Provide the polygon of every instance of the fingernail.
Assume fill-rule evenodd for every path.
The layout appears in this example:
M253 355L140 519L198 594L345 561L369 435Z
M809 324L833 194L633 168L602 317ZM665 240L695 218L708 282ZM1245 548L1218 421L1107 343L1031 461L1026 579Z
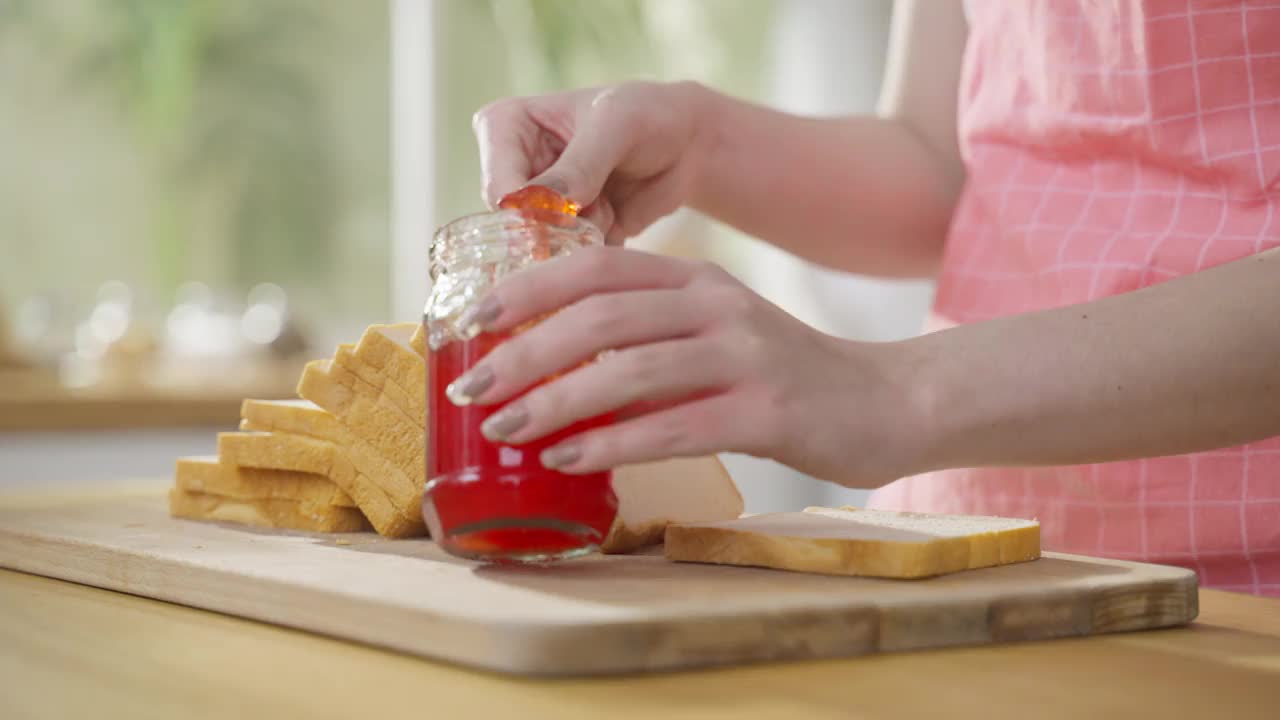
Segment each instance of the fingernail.
M525 425L530 420L526 410L519 402L505 407L485 420L481 426L482 434L491 441L502 441Z
M541 454L540 458L543 465L548 468L553 469L566 466L574 463L581 458L581 450L575 445L561 445L546 450Z
M462 406L471 404L474 400L494 383L495 378L492 370L487 365L481 365L459 377L446 388L446 395L455 405Z
M457 325L465 336L470 337L484 329L501 314L502 309L496 297L489 296L467 308L458 317Z

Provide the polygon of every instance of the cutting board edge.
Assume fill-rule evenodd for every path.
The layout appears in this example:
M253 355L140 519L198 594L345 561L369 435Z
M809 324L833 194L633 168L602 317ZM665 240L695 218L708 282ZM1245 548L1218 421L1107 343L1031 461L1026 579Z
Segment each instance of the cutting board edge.
M249 619L502 674L554 677L657 672L772 661L846 658L875 653L1031 641L1176 626L1191 622L1196 617L1198 584L1193 572L1175 573L1139 586L1114 587L1104 583L1055 596L1056 604L1041 605L1045 593L1023 594L986 607L975 607L967 618L978 632L924 645L903 638L920 637L939 616L929 604L917 603L891 618L877 606L790 610L766 615L748 614L652 622L620 621L580 626L483 623L457 617L440 617L392 603L381 606L375 623L360 623L355 632L336 632L314 616L345 607L347 615L360 608L356 602L337 593L318 593L324 601L306 608L301 618L270 601L290 588L269 578L249 578L250 592L226 593L222 581L237 576L243 591L246 579L223 570L174 559L161 559L152 567L129 568L129 561L140 557L134 552L56 537L35 538L0 527L0 566L21 571ZM1157 617L1133 616L1100 628L1095 619L1130 595L1171 599L1175 612ZM449 636L443 650L414 640L428 635ZM747 637L748 641L726 642L728 637ZM1087 620L1077 609L1088 607ZM614 659L602 664L601 654Z

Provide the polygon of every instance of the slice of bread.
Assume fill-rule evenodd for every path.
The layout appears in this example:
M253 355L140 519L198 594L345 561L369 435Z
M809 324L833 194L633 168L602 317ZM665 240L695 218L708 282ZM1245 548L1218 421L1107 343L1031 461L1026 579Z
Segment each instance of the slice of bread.
M222 462L215 456L180 457L176 462L175 486L184 491L203 493L241 499L281 499L307 502L313 504L355 507L356 503L350 495L342 490L325 475L287 470L272 470L244 467Z
M357 532L366 530L370 527L362 513L354 508L275 498L243 499L189 491L173 486L169 495L171 516L195 520L225 522L257 527L333 533L338 532Z
M607 553L622 553L662 542L668 524L707 522L738 518L743 510L743 499L732 479L717 457L709 457L681 458L621 467L613 471L613 486L619 501L618 516L601 549Z
M217 442L219 456L223 461L236 466L272 470L283 470L324 475L328 475L332 466L335 446L328 442L285 433L241 431L218 433Z
M824 574L898 578L925 578L964 570L1033 560L1040 557L1040 525L1034 521L994 517L960 516L867 510L848 508L809 508L803 512L761 514L723 522L669 525L665 535L665 555L669 560L763 567Z
M255 399L245 399L241 407L241 429L261 429L278 430L307 436L336 443L344 441L342 429L336 417L316 404L304 399L263 400Z

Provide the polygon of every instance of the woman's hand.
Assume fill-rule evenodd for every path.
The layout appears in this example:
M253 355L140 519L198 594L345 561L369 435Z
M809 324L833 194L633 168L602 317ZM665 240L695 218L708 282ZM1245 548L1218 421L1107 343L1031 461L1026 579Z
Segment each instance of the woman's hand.
M891 353L892 346L851 343L824 335L783 312L713 265L617 248L592 248L525 270L500 283L463 323L478 322L488 331L506 331L551 312L559 311L496 347L475 369L452 384L449 396L458 402L506 406L489 418L483 429L491 439L513 444L530 442L584 419L619 410L617 423L579 434L544 452L543 463L566 472L584 473L642 461L733 451L771 458L818 477L853 486L875 486L897 478L911 437L905 378L911 367ZM564 374L540 386L536 383L559 372Z
M479 145L485 201L493 208L503 196L532 182L549 187L585 207L584 215L602 229L609 244L617 245L688 201L703 155L698 142L704 102L704 91L695 84L630 83L604 88L593 88L527 98L510 98L497 101L476 113L473 123Z
M493 209L504 195L530 184L545 185L581 205L585 216L604 231L607 244L615 246L684 205L819 264L862 274L904 277L936 273L962 174L953 136L946 151L935 150L923 137L947 136L945 132L924 133L905 116L803 118L735 99L693 83L628 83L623 85L496 101L475 114L474 126L479 146L485 201ZM912 112L933 117L931 101Z

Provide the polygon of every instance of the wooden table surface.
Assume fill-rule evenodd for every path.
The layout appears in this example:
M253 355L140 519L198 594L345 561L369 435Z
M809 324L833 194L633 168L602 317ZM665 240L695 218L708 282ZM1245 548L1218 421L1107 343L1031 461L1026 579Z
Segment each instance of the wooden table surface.
M372 648L180 606L9 571L0 572L0 717L186 718L225 717L383 718L416 716L438 718L668 719L673 718L884 718L945 717L949 720L1112 717L1280 718L1280 600L1202 590L1200 618L1191 626L1177 629L1028 644L863 657L849 660L789 663L663 675L579 680L520 680L456 668Z

